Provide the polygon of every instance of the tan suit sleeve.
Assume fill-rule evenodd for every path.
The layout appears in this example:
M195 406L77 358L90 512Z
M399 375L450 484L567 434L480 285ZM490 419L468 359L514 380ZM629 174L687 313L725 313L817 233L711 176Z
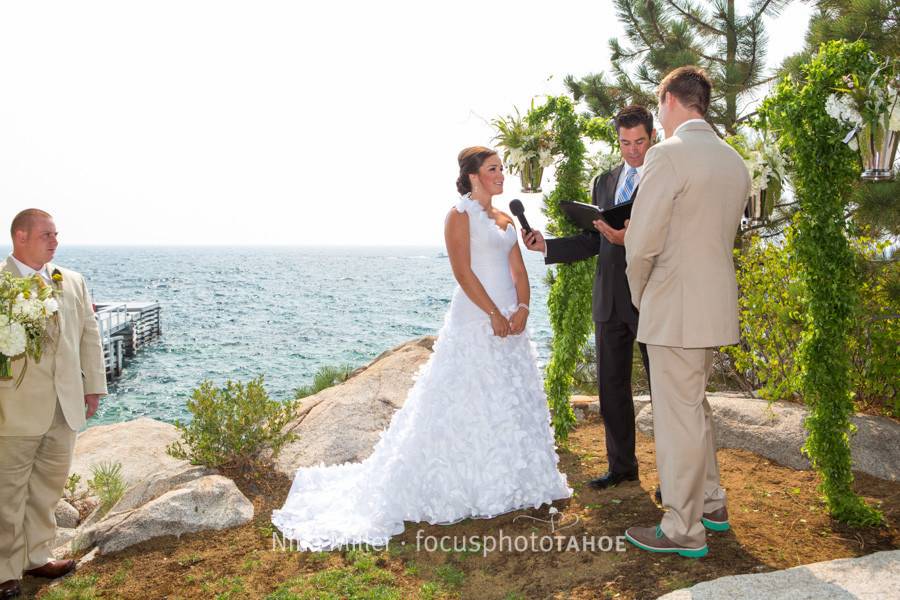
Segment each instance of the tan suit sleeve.
M84 279L81 278L81 291L84 309L80 346L81 369L84 377L84 394L107 394L107 388L102 348L99 330L93 311L93 305L91 297Z
M642 296L657 257L664 248L675 201L680 185L673 165L664 152L660 152L658 148L651 148L648 152L637 196L634 203L630 222L625 234L626 272L633 304L639 311Z

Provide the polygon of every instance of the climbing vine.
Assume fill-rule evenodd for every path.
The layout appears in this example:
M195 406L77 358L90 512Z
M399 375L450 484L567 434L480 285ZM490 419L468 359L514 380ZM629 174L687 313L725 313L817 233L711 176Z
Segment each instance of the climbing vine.
M860 162L857 154L842 141L846 132L825 110L826 98L845 84L843 78L850 74L866 79L877 69L878 61L863 42L850 43L839 41L822 45L817 55L803 67L801 79L795 80L789 76L780 82L773 95L765 100L760 110L761 119L779 138L779 142L793 163L793 181L800 207L796 220L795 255L806 289L809 312L800 348L803 397L811 410L805 424L809 433L804 449L821 478L821 488L830 512L837 519L855 525L873 525L883 522L883 516L859 498L852 489L850 437L854 431L850 418L854 408L849 388L850 359L846 348L851 319L858 301L860 278L848 240L846 210L854 182L859 176Z
M548 300L549 317L553 332L551 357L545 371L545 385L556 438L559 443L564 444L575 425L575 417L569 401L575 369L583 346L592 330L591 295L596 258L558 266L550 272L550 290ZM589 119L576 115L574 102L569 97L550 97L546 103L530 110L526 118L532 123L549 123L553 132L555 151L557 155L556 172L557 186L545 199L544 211L549 220L548 231L556 237L577 234L579 230L565 218L559 206L560 200L591 201L587 186L589 176L585 167L586 147L584 138L605 139L610 137L610 125L599 119Z

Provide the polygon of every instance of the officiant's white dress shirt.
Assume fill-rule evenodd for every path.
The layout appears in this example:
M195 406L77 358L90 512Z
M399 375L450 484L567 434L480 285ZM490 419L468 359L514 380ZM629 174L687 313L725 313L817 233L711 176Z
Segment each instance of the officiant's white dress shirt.
M625 162L618 178L615 193L613 199L618 198L619 193L624 185L628 172L632 167L626 162ZM636 168L636 174L634 180L633 189L637 189L640 184L642 174L644 169L643 164Z

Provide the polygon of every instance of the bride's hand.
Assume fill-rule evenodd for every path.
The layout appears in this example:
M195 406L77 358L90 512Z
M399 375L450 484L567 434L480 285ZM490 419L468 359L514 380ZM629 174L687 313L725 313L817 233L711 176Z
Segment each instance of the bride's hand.
M510 334L510 323L500 312L495 310L490 316L492 328L494 335L504 338Z
M520 308L510 317L509 322L511 330L511 334L516 335L520 334L524 332L528 317L528 310Z

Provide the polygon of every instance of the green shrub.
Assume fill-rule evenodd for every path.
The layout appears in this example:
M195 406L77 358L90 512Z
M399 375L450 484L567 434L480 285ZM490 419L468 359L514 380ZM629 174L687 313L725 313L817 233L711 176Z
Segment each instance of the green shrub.
M740 375L764 398L772 401L802 398L802 368L798 358L801 339L808 325L808 293L792 258L795 232L789 227L782 243L755 238L743 253L737 254L741 332L741 344L726 349ZM852 239L851 244L861 276L860 302L855 305L846 347L851 362L849 374L850 388L857 408L900 418L900 399L897 395L897 377L900 367L896 343L900 336L900 303L891 290L900 275L900 267L896 262L875 260L884 253L885 244L863 237Z
M791 260L794 233L788 228L783 244L755 237L743 252L736 251L741 340L739 345L727 347L725 351L734 361L735 368L762 397L770 401L799 399L802 382L797 352L807 316L806 305L806 290Z
M193 417L190 423L175 422L182 435L182 440L167 446L167 452L174 457L189 460L193 463L214 467L224 466L245 469L259 463L269 451L273 459L286 444L295 439L295 433L283 430L297 415L298 404L294 401L280 402L269 398L263 385L263 376L258 377L246 383L227 381L224 387L217 388L208 380L204 381L193 392L186 405Z
M81 476L77 473L73 473L68 476L64 489L64 497L66 500L74 505L74 502L81 499L81 496L77 492L77 487L81 480Z
M88 486L99 499L101 515L107 513L119 500L127 489L121 473L122 467L121 462L102 462L91 466L92 477L88 482Z
M354 369L351 365L343 365L338 367L330 366L326 366L319 369L314 376L312 384L300 387L295 389L295 399L299 400L306 397L314 395L323 390L343 382L347 380Z

